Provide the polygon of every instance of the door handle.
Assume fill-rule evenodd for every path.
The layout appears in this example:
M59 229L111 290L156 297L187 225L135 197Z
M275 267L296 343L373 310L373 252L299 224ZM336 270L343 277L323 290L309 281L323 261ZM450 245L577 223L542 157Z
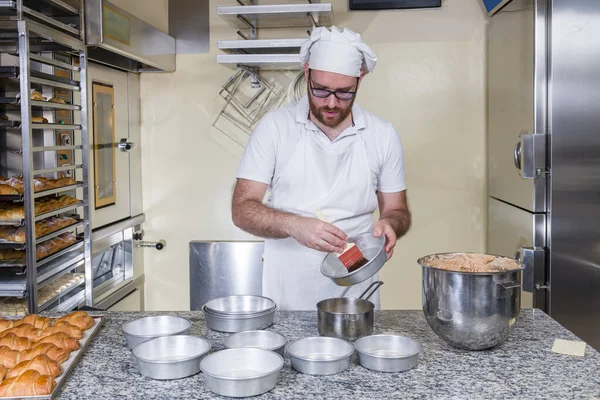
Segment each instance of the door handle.
M514 161L515 167L519 170L521 170L521 158L522 142L518 141L515 146L514 149Z
M134 143L132 142L127 141L127 139L126 138L122 138L118 144L117 145L117 146L121 151L126 152L130 151L134 146Z

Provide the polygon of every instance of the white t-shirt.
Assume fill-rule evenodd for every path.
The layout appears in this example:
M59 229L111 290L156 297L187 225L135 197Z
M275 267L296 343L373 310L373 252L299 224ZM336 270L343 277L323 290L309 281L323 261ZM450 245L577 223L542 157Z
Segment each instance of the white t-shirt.
M272 183L286 166L286 161L290 159L301 135L308 134L319 146L326 147L333 151L341 153L354 142L357 134L361 134L365 142L375 190L385 193L399 192L406 189L403 160L403 150L400 138L392 124L359 107L355 102L352 109L353 124L332 142L308 117L309 113L308 97L304 96L298 103L288 105L267 113L257 125L250 138L235 177L264 183L271 187Z

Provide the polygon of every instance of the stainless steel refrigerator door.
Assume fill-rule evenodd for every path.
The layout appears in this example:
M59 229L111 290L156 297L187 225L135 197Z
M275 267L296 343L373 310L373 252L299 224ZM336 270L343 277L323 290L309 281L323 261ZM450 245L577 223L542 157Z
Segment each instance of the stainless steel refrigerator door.
M190 245L190 310L200 310L206 302L215 298L231 295L240 295L245 294L262 295L262 272L263 266L262 261L264 246L264 241L192 241Z
M489 197L488 202L488 225L487 252L492 254L523 259L527 267L523 272L523 285L522 308L534 308L545 309L546 305L547 291L537 285L543 285L546 281L545 273L546 269L545 252L544 246L546 227L546 214L535 214Z
M544 0L515 0L488 21L488 55L487 60L488 84L488 195L533 212L546 212L546 177L543 173L533 178L524 178L525 160L533 159L534 154L536 163L543 170L546 164L545 155L546 151L545 136L542 141L531 141L523 143L519 136L526 134L546 134L546 60L544 20L545 22ZM534 147L524 146L528 143L542 145Z
M600 102L600 2L585 0L552 0L551 99L550 129L552 134L551 147L552 166L551 183L551 218L552 234L550 240L550 310L551 316L592 346L600 351L600 113L598 109Z

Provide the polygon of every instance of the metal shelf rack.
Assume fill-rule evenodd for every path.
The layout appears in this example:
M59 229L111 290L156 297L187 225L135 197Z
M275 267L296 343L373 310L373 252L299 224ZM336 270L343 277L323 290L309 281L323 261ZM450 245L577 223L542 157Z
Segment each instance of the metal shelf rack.
M28 313L36 313L43 310L67 311L83 304L92 305L91 239L88 181L89 161L87 90L87 51L77 21L83 21L83 13L71 1L55 0L26 0L0 1L0 107L0 114L5 113L10 123L0 125L0 129L8 139L0 148L6 155L0 169L2 175L20 175L23 183L22 194L4 197L0 196L0 201L21 202L24 210L24 218L14 224L25 226L25 242L17 245L25 250L24 270L20 272L0 269L0 297L27 298ZM85 282L69 287L41 305L38 302L39 289L71 271L85 272ZM35 223L57 215L69 214L78 213L75 223L39 238L36 237ZM48 240L55 240L60 234L76 233L78 239L75 243L40 260L36 256L36 247ZM58 174L69 172L77 183L40 192L34 190L34 177L58 178ZM65 195L76 197L79 201L52 211L35 214L35 204L43 198ZM49 99L59 95L72 101L52 102L45 100L32 100L29 94L34 89ZM59 164L59 155L70 154L70 161L65 165ZM59 142L58 135L70 135L71 141L67 144ZM33 116L45 118L43 123L33 122ZM80 96L80 101L75 101L75 96Z

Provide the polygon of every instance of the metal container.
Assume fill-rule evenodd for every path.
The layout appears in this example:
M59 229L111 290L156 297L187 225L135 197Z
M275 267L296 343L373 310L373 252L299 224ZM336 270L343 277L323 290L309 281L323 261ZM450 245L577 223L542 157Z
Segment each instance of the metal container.
M359 357L360 364L364 367L375 371L384 372L399 372L408 370L414 368L417 364L419 355L421 351L421 345L416 341L408 337L393 335L374 335L364 337L356 341L354 345Z
M284 356L284 351L287 341L286 337L276 332L260 330L253 331L248 331L236 333L227 337L223 343L226 348L258 348L260 349L274 351Z
M234 317L230 316L220 316L212 314L206 311L205 307L203 307L207 327L213 330L229 333L235 333L245 331L265 329L273 324L276 311L275 309L267 313L256 315L258 316L238 316Z
M138 365L141 374L150 378L159 380L178 379L190 376L200 372L200 361L207 354L211 347L211 343L206 340L198 337L183 335L170 336L155 338L137 345L132 351Z
M313 375L330 375L342 372L348 368L350 364L351 357L354 352L354 348L350 343L341 339L328 337L311 337L298 340L289 344L287 350L293 368L301 373Z
M387 261L387 255L384 250L385 242L385 238L383 235L376 239L371 232L367 232L349 239L348 242L356 244L363 255L369 261L364 265L350 274L339 259L337 253L330 253L324 259L321 265L321 270L322 274L329 278L336 284L340 286L352 286L368 279L377 273Z
M284 360L282 356L274 352L255 348L240 348L236 349L229 349L216 352L204 358L199 365L204 374L207 386L211 391L222 396L235 397L244 397L260 395L271 390L276 386L280 371L284 364Z
M520 312L521 280L521 272L524 267L505 272L474 273L449 271L430 267L427 263L430 257L445 254L435 254L421 258L417 261L422 267L422 300L425 317L432 330L441 338L454 347L469 350L482 350L494 347L505 341L513 329Z
M240 295L236 296L228 296L214 299L206 303L205 307L207 311L214 314L227 315L249 315L267 312L274 310L276 307L275 303L270 299L262 296L244 295Z
M130 322L123 325L122 329L127 342L128 347L132 349L137 345L141 343L157 337L176 335L188 335L191 325L191 321L183 317L169 316L154 316L138 319Z
M381 280L373 283L357 298L333 298L320 301L317 305L318 315L318 329L319 335L324 336L340 338L345 340L352 341L364 336L372 334L374 322L374 304L368 300L378 289L383 283ZM363 300L363 298L373 287L373 289Z

